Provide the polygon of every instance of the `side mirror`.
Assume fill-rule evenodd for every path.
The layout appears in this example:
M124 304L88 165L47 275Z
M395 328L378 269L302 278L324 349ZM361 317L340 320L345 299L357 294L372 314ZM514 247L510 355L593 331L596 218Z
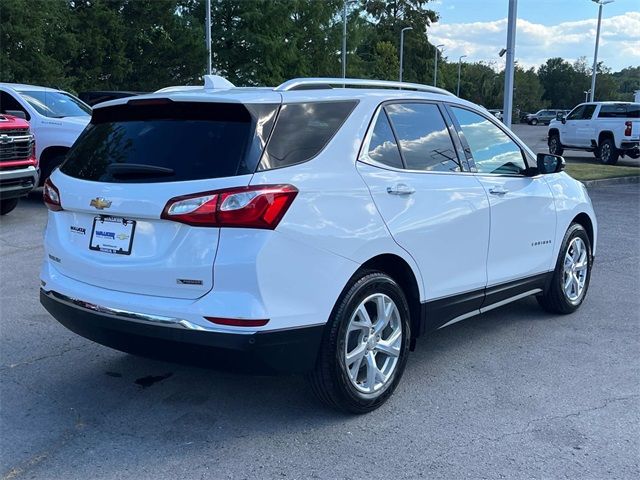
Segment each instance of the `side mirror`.
M537 166L539 174L548 174L561 172L565 167L565 161L563 157L558 155L549 154L541 153L537 153Z
M8 115L12 115L12 116L20 118L26 120L26 115L24 111L18 110L7 110L4 112Z

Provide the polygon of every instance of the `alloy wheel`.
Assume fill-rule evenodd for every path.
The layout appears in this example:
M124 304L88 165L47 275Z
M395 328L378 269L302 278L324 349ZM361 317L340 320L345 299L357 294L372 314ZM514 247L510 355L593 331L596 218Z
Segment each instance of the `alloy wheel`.
M371 394L380 391L392 378L398 364L402 343L402 322L399 310L394 301L388 296L380 293L376 293L364 299L354 311L347 326L344 356L347 374L353 386L359 391L366 394Z
M582 238L576 237L570 243L565 255L564 263L563 286L565 295L570 302L575 303L579 301L583 293L586 282L588 271L588 253L587 248Z

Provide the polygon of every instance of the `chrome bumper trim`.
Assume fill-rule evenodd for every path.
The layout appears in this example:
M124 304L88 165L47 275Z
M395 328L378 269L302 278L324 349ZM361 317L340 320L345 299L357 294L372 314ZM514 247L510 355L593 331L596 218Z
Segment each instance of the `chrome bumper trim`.
M41 289L42 293L48 297L59 302L78 309L98 313L118 319L153 325L158 325L171 328L177 328L198 331L218 331L212 329L210 330L183 319L171 317L135 312L98 305L79 299L67 296L52 290Z

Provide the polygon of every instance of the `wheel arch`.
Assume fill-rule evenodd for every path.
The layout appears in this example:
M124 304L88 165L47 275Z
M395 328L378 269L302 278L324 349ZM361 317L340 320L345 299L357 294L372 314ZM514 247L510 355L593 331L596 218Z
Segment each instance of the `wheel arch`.
M598 145L600 145L604 139L611 139L615 141L615 137L612 131L606 130L599 132L598 141Z
M422 310L420 296L420 290L417 276L410 264L403 258L395 254L380 254L368 260L361 265L356 274L368 270L373 270L380 271L390 276L400 287L403 291L407 299L409 306L411 318L412 346L413 348L413 343L420 333Z
M553 135L558 135L558 137L560 137L560 133L558 128L550 128L548 132L548 137L550 137Z
M66 154L70 149L70 147L60 146L47 146L42 152L40 156L40 163L42 163L44 159L50 159L62 154Z
M572 223L576 223L582 226L586 230L591 246L592 250L595 249L594 227L593 223L590 217L587 213L581 212L573 218Z

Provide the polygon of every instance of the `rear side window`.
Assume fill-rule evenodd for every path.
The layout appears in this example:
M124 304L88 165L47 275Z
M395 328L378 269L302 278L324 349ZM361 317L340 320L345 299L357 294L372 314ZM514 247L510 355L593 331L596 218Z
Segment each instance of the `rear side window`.
M380 110L369 144L368 155L373 161L396 168L403 168L402 162L396 141L387 116L384 110Z
M261 117L267 125L275 114L278 105L256 105L252 107L238 104L167 102L159 105L123 105L95 110L92 121L70 151L61 169L63 173L84 180L117 183L135 182L140 183L174 182L235 176L254 173L264 145L257 131L256 124Z
M281 107L275 126L264 155L257 170L266 170L284 167L304 162L314 157L320 153L339 129L356 105L357 101L338 101L336 102L317 102L290 104L286 104Z
M640 118L640 104L634 104L626 105L602 105L598 115L599 118Z
M437 105L425 103L388 104L385 109L394 128L400 145L400 150L407 169L414 170L436 171L457 172L461 170L455 149L447 127Z

